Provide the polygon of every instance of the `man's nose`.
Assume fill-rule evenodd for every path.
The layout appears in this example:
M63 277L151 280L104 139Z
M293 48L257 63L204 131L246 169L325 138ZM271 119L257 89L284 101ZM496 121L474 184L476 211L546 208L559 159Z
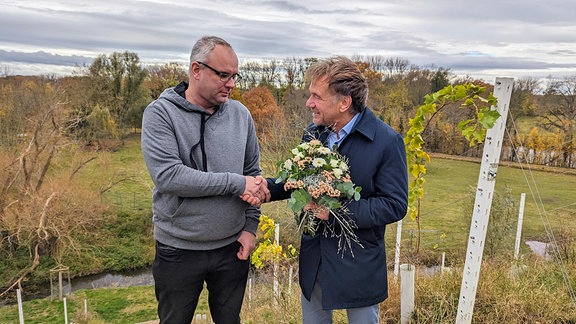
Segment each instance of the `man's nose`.
M315 106L313 100L312 101L310 97L306 102L306 107L310 109L314 108Z

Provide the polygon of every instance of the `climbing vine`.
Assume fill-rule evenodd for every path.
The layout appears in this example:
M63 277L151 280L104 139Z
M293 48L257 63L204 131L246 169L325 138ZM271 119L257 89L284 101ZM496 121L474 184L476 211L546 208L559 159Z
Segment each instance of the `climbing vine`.
M417 222L418 229L420 226L420 204L423 197L426 171L426 163L430 161L430 157L423 147L425 143L422 135L433 118L444 108L453 103L461 103L459 108L466 109L474 109L475 113L473 118L463 120L458 123L458 127L471 147L483 142L487 129L492 128L500 115L497 110L491 110L492 106L496 106L497 100L491 93L483 97L487 87L468 83L460 85L449 85L434 93L426 95L424 103L417 110L414 117L409 120L409 128L404 139L407 157L407 165L410 179L408 201L408 215ZM286 252L278 245L272 241L275 227L274 220L266 216L262 215L260 219L259 229L264 234L252 256L251 261L256 268L262 268L268 262L276 260L287 259L295 256L296 252L295 248L289 244ZM420 238L418 233L416 252L418 251Z
M424 104L417 109L414 118L409 120L409 128L404 139L407 157L407 165L410 179L408 201L408 215L417 222L418 230L420 226L420 204L423 197L426 171L426 163L430 161L430 156L424 151L423 146L425 142L422 136L433 117L449 104L461 102L460 108L467 109L474 109L475 113L474 118L462 120L458 123L458 127L471 147L483 142L487 129L492 128L500 115L497 110L491 110L491 106L496 106L497 100L492 93L485 97L481 96L486 92L486 87L468 83L460 85L449 85L434 93L425 96ZM418 235L417 253L419 246L420 236Z

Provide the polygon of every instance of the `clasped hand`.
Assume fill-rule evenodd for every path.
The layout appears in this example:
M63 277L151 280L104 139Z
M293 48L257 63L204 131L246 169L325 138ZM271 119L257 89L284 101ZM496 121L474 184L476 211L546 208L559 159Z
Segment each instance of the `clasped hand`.
M260 206L262 203L270 201L271 197L270 191L267 186L267 181L261 176L251 177L253 176L246 176L246 187L244 193L239 197L254 206Z
M323 220L328 220L329 218L329 210L327 207L317 204L319 203L313 202L308 202L303 208L304 211L312 211L313 215L317 218Z

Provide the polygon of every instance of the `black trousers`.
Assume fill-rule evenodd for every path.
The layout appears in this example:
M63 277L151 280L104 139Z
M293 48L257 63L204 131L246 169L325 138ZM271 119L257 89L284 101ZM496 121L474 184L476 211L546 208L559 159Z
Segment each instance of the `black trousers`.
M249 269L249 261L238 259L237 254L241 243L236 242L222 248L207 251L185 250L176 248L157 242L155 259L153 263L152 270L155 283L155 292L158 303L158 313L161 324L187 324L191 323L205 282L208 292L208 299L211 316L214 323L219 324L240 324L240 315Z

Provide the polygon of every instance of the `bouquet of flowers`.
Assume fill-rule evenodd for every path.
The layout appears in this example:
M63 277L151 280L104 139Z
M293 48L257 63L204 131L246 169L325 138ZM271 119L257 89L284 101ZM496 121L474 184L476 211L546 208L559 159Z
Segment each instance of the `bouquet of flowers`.
M362 246L353 230L357 227L353 220L349 218L346 203L349 199L359 200L361 188L352 183L346 158L337 152L323 146L319 140L314 139L309 142L304 142L291 150L292 157L279 164L279 174L276 183L285 182L284 190L291 190L291 197L288 201L288 206L294 213L300 231L307 233L314 236L321 222L325 224L323 234L326 236L339 237L338 250L343 254L347 248L351 249L352 241ZM313 210L302 210L310 202L314 202L321 208L326 208L333 217L333 222L316 218Z

